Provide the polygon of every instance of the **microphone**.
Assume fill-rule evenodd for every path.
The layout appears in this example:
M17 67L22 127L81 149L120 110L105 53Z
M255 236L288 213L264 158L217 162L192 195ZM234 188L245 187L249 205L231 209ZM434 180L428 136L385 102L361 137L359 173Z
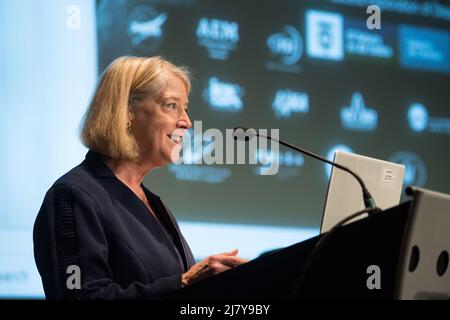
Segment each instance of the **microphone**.
M252 138L257 137L263 137L269 139L296 151L309 156L316 159L320 161L331 165L342 170L347 172L353 176L357 180L361 187L363 195L363 200L366 209L375 209L370 211L374 213L382 211L376 205L374 199L368 190L364 182L360 176L345 166L339 164L329 160L321 156L300 147L291 144L284 141L267 136L258 133L256 129L250 128L239 127L235 127L233 132L233 136L235 140L248 141Z

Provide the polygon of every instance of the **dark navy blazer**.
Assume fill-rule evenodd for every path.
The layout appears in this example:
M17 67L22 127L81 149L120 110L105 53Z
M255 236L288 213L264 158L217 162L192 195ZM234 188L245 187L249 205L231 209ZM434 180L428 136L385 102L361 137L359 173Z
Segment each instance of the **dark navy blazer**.
M192 253L170 211L163 203L159 197L142 186L158 218L154 217L145 205L126 185L121 182L103 162L97 153L89 151L82 163L57 180L47 193L34 225L34 255L47 298L52 299L72 298L79 299L133 299L160 298L171 291L181 287L181 275L195 263ZM72 265L78 266L80 271L81 289L74 288L77 273Z

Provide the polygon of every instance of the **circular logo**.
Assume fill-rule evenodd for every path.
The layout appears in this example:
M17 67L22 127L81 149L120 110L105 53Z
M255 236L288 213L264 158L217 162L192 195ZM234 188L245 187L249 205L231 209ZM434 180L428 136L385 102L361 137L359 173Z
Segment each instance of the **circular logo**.
M273 54L281 56L281 62L287 65L292 65L298 62L302 56L303 52L303 43L301 35L295 27L286 24L283 28L283 33L277 33L270 36L267 40L267 44Z
M427 127L429 118L427 110L422 104L418 103L414 103L409 107L407 116L408 120L410 126L413 131L420 132L424 131Z
M412 185L419 187L423 187L425 185L427 176L426 168L425 164L422 159L415 154L411 152L406 151L402 151L394 154L390 157L389 161L404 165L405 169L403 183L405 187Z
M133 8L128 16L127 25L127 33L133 48L138 48L146 51L147 52L153 52L159 47L163 39L164 34L162 28L168 17L166 13L159 13L149 5L142 4Z

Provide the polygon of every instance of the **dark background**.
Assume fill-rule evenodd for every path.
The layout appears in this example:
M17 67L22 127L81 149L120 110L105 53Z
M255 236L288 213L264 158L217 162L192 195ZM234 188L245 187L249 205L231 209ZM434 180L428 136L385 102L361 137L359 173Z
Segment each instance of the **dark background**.
M305 13L309 8L344 14L344 29L352 20L364 25L368 16L364 9L332 4L327 1L229 1L97 1L99 73L115 58L122 55L161 55L178 64L188 66L194 73L193 88L190 99L190 120L203 120L203 131L210 127L224 130L238 125L259 128L279 128L281 138L324 155L336 144L346 144L356 153L387 160L398 151L412 152L422 159L426 168L425 187L446 193L450 192L448 163L450 159L450 136L425 131L418 133L411 130L407 121L407 109L414 102L424 103L431 117L450 117L448 102L450 97L450 74L436 72L404 69L400 66L398 28L400 24L437 28L449 32L449 24L441 20L382 12L382 34L386 43L391 44L395 54L390 60L346 55L343 61L318 60L306 55L306 32ZM319 227L328 179L323 164L305 157L303 167L280 167L280 175L284 169L285 176L259 176L254 173L254 165L218 165L213 167L231 169L231 176L219 184L177 180L169 168L157 170L146 178L145 184L167 201L180 219L187 221L201 221ZM226 61L210 59L206 48L197 44L196 32L198 21L203 17L239 22L239 38L236 50L231 51ZM291 25L297 28L303 39L304 53L297 64L302 70L298 73L267 70L266 61L275 60L265 42L270 35L282 31L283 25ZM166 12L169 16L162 28L163 36L153 50L132 47L126 32L129 14L139 4L148 5L159 13ZM226 112L212 109L202 96L212 75L228 83L237 83L245 89L242 112ZM353 92L361 92L367 107L375 109L378 113L378 125L376 131L356 131L345 129L340 122L340 108L350 105ZM288 118L276 118L271 107L275 93L279 88L309 93L309 113L294 113Z

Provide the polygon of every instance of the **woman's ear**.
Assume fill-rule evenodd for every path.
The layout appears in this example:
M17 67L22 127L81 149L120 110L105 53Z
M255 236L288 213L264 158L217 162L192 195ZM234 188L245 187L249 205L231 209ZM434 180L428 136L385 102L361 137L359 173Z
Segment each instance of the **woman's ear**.
M132 108L128 108L127 115L128 119L127 120L127 124L126 129L127 127L127 132L130 133L131 131L131 127L133 119L133 113L131 109Z

